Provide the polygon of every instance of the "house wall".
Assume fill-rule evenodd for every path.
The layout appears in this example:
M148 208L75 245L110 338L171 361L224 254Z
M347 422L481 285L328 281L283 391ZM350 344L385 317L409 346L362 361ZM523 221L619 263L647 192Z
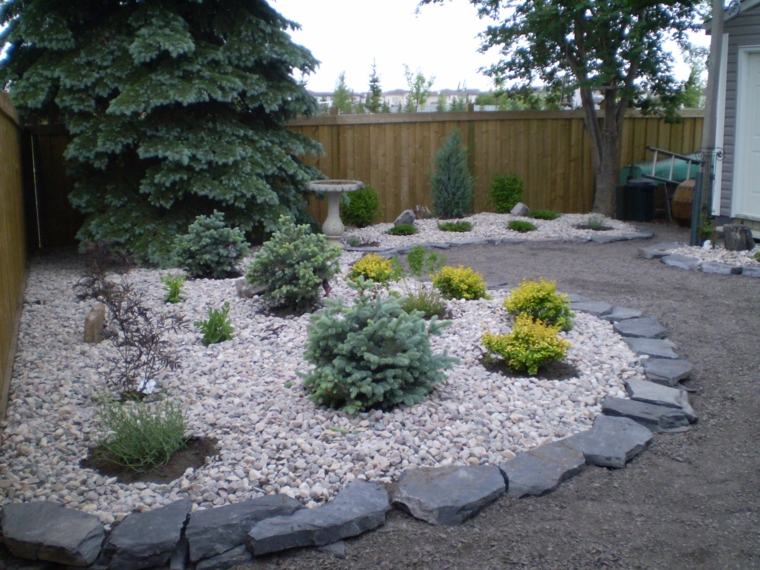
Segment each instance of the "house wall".
M738 67L738 56L739 48L745 46L760 46L760 6L756 6L727 21L724 26L724 32L729 35L727 61L726 84L726 97L724 125L723 152L723 168L721 189L720 214L727 217L731 215L732 197L734 177L735 140L736 132L736 118L738 91L737 87Z

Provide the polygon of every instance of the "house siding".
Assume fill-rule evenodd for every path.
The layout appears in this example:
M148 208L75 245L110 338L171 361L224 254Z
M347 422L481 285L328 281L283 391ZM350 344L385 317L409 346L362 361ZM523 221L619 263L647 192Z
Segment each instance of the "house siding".
M724 32L729 34L727 59L723 151L723 170L721 186L720 214L727 217L731 215L734 169L736 122L737 101L738 53L740 47L747 46L760 46L760 5L746 11L725 23Z

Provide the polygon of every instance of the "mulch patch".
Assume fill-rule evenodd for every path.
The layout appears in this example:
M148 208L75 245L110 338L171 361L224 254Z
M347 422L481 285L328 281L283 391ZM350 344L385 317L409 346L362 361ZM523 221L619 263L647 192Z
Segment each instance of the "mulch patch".
M539 379L560 381L569 379L580 376L580 371L574 366L564 361L552 362L540 368L537 374L533 375L523 372L517 372L509 368L503 361L494 358L488 355L484 355L481 359L481 363L488 371L498 373L512 377L531 378L535 377Z

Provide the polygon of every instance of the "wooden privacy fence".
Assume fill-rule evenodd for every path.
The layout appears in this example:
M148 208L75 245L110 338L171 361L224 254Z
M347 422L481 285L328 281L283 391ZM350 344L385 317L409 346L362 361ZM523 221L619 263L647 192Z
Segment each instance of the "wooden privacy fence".
M518 111L514 112L439 113L322 116L291 121L290 128L319 141L324 147L324 155L311 162L329 177L359 179L379 192L381 207L380 218L391 222L401 210L419 205L431 206L430 177L436 152L452 129L458 128L469 153L470 169L475 178L474 211L489 211L489 189L492 178L499 174L516 173L525 182L524 201L533 208L548 208L568 212L589 211L593 203L594 180L591 156L591 142L584 128L582 111ZM702 112L685 112L681 123L669 124L663 120L632 113L626 118L621 149L621 165L645 160L647 144L681 153L693 153L700 148ZM311 200L311 213L321 220L326 214L324 201Z
M6 95L0 91L0 418L5 415L10 380L24 289L26 272L26 258L21 151L21 133L17 116Z

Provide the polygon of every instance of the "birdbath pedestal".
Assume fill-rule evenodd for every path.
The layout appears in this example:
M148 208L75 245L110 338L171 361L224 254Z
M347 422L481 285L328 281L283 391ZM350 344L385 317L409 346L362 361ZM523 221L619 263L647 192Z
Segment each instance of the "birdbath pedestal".
M345 228L340 217L340 200L342 195L347 192L351 192L359 189L364 186L361 181L353 180L340 180L330 179L313 181L308 183L309 190L326 194L328 209L327 217L322 226L323 231L325 235L331 243L340 244L341 237Z

